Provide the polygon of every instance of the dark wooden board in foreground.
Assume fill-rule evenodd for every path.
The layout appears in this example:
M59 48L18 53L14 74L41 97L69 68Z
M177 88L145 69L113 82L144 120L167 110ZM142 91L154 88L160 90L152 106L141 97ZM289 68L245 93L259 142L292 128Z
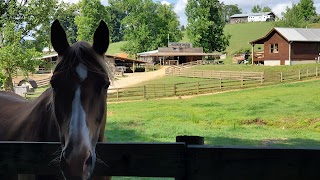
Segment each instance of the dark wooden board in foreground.
M130 176L155 177L177 177L177 179L188 179L213 180L228 179L265 180L263 179L277 180L320 179L319 167L320 161L320 149L299 149L239 147L218 147L202 145L187 145L183 143L128 143L124 144L108 143L102 143L97 145L97 150L98 158L102 159L105 164L97 163L95 173L97 175ZM58 173L58 167L53 163L49 163L60 154L55 153L60 147L59 143L37 143L15 142L0 142L0 174L13 174L17 173L34 174L54 174Z

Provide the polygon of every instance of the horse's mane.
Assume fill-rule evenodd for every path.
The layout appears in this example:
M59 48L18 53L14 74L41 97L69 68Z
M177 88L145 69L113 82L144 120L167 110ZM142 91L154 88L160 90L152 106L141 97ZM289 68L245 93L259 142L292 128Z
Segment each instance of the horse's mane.
M73 44L68 50L65 55L63 55L62 59L59 59L59 61L56 67L56 69L62 70L69 71L70 68L72 68L79 63L83 63L88 69L88 71L94 72L100 74L106 75L111 80L113 79L113 75L111 66L109 62L105 60L105 56L99 56L94 50L87 42L81 41Z

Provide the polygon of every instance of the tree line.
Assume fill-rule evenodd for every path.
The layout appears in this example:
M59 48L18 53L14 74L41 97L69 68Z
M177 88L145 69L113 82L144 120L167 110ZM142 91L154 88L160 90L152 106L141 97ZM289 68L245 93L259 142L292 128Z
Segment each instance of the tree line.
M0 0L0 83L4 84L4 88L8 90L13 90L12 78L17 75L18 71L26 75L30 72L35 72L35 68L42 62L38 60L44 47L47 47L52 50L49 37L51 24L55 19L59 19L66 31L70 44L79 41L91 41L93 32L101 19L108 23L111 34L111 42L127 41L122 50L133 55L139 52L153 50L167 45L169 36L171 42L179 42L182 38L182 33L177 14L173 10L173 5L168 5L150 0L108 0L108 6L103 6L99 0L80 0L79 3L70 4L57 0ZM224 51L229 42L230 36L224 34L223 30L225 23L222 16L222 4L217 0L189 0L187 9L189 18L189 23L186 28L191 40L195 45L204 47L205 52Z

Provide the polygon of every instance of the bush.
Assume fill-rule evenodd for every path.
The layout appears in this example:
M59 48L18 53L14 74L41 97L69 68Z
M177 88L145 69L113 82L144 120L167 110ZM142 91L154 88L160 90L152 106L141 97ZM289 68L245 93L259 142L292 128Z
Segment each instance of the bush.
M251 53L251 49L247 47L248 48L242 48L234 52L234 54L238 54L247 53Z

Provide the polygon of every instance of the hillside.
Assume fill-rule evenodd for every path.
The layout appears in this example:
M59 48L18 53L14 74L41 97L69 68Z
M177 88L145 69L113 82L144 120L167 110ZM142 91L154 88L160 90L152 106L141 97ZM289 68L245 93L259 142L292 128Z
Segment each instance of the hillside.
M251 41L259 38L267 34L273 27L273 23L271 22L258 22L256 23L249 23L233 24L229 24L225 26L225 32L231 35L230 44L228 48L227 46L226 52L231 53L231 54L243 48L251 48L251 45L248 43Z
M225 32L231 35L230 44L228 48L227 46L226 52L230 53L234 53L242 48L251 48L249 42L263 36L270 31L273 27L273 23L271 22L267 22L259 23L261 22L257 23L251 23L233 24L229 24L225 26ZM115 54L121 52L121 48L125 43L125 41L120 41L122 42L111 43L109 48L107 54ZM187 34L185 30L183 33L184 36L180 42L190 42L189 37L188 39Z

